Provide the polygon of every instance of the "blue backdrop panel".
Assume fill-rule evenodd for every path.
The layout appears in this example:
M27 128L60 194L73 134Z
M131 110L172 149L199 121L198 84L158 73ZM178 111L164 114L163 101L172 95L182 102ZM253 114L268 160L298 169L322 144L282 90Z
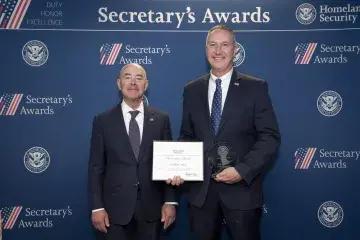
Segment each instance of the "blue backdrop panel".
M209 68L205 54L205 41L207 30L216 24L225 22L234 29L240 49L237 55L236 70L266 80L279 122L283 140L279 153L264 182L265 204L263 208L262 231L263 239L327 239L356 240L360 232L358 225L360 195L355 186L358 182L360 149L357 137L360 133L358 121L360 100L358 74L360 63L360 28L359 24L360 1L311 1L307 2L267 1L136 1L70 1L0 0L0 43L2 47L0 102L1 168L0 203L4 239L93 239L94 233L90 220L87 199L87 167L90 143L91 123L93 116L116 105L120 97L115 80L124 64L134 62L142 64L147 71L150 86L146 94L147 104L169 112L174 139L178 138L182 111L182 93L184 84L208 72ZM189 239L191 235L188 224L186 202L182 198L175 227L163 234L164 239ZM222 239L227 239L225 231Z

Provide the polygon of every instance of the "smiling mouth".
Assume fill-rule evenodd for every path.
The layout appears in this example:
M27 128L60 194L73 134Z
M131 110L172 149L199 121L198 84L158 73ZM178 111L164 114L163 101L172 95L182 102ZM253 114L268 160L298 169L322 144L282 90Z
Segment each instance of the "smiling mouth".
M213 57L214 60L223 60L225 58L223 57Z

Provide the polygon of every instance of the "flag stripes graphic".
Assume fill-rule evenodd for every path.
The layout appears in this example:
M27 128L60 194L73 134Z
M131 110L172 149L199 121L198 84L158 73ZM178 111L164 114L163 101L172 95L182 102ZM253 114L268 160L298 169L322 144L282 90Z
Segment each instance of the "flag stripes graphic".
M314 53L317 46L317 43L300 43L302 44L298 44L295 50L295 64L309 64L312 57Z
M0 99L0 115L15 115L15 114L22 99L23 95L24 94L20 94L16 93L17 94L4 94Z
M112 44L104 44L100 49L100 64L103 65L114 65L118 55L121 49L122 45L122 43L116 43Z
M317 148L301 148L297 150L295 154L295 169L308 169L313 158L315 154Z
M1 218L3 229L12 229L16 221L20 214L23 207L21 206L17 206L13 207L6 207L0 210Z
M31 0L0 0L0 28L13 29L19 29L26 13L31 2Z

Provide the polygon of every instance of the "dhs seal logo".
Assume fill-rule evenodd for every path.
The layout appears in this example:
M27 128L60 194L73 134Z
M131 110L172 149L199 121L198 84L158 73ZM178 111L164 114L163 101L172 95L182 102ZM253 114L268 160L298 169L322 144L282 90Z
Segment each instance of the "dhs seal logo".
M46 170L48 167L50 163L50 156L49 154L44 148L40 147L33 147L28 150L25 154L24 159L24 164L25 166L30 172L35 173L40 173Z
M245 50L243 46L237 42L236 43L236 50L237 48L233 61L233 66L236 67L240 65L244 62L245 58Z
M332 228L339 226L343 220L344 214L342 207L337 203L332 201L327 201L320 206L318 210L318 218L321 224L323 224L325 227Z
M337 92L333 91L325 91L318 97L317 102L317 106L320 113L325 116L329 117L334 116L338 114L342 108L342 99L340 95Z
M229 151L227 147L225 146L220 146L218 149L218 154L221 156L226 156L227 155Z
M315 20L316 16L316 10L314 6L308 3L304 3L299 6L296 11L296 18L298 21L300 23L304 25L308 25L312 23Z
M31 66L36 67L43 65L48 59L49 53L48 49L45 44L40 41L36 40L33 40L26 43L23 48L22 51L23 58L26 63Z

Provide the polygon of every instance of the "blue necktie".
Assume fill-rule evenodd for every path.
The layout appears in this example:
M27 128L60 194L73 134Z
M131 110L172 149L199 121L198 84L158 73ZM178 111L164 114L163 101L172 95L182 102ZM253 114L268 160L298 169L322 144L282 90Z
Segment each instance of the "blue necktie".
M221 117L222 96L221 83L221 79L216 79L216 89L214 95L212 104L211 117L212 128L214 135L216 135L218 131L219 126Z

